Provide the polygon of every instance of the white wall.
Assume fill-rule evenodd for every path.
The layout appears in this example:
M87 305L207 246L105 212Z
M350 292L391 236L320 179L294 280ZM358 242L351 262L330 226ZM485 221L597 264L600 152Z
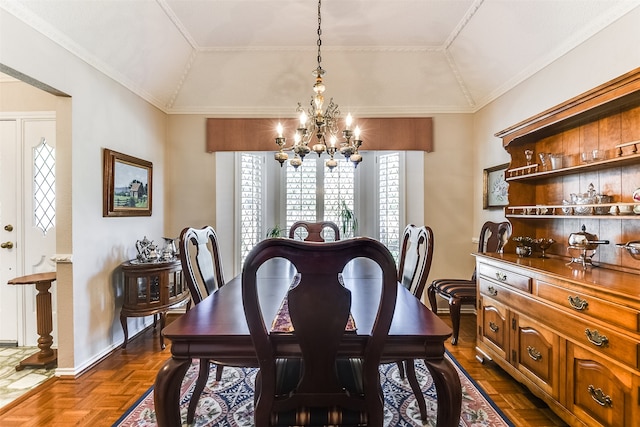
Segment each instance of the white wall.
M56 238L61 242L68 242L68 248L61 249L73 255L71 268L61 273L59 265L58 295L59 375L74 375L121 344L123 336L118 314L122 303L122 285L120 275L115 273L119 264L135 255L135 241L145 236L158 242L163 234L164 214L164 148L166 136L166 116L120 85L97 71L10 14L0 8L0 63L5 65L71 96L71 118L61 127L68 130L62 141L58 137L58 154L68 169L59 172L57 182L58 204L65 200L71 203L71 209L58 205L58 222L72 224ZM102 151L105 147L151 161L154 166L153 216L133 218L102 218ZM143 319L130 319L129 324L130 334L142 327Z

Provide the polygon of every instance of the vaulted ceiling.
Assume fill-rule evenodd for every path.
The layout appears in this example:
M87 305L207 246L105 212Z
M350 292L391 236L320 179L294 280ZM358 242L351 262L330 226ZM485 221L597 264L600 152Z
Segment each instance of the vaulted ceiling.
M307 0L0 0L0 6L99 70L167 113L200 113L226 115L275 115L294 110L297 102L309 102L317 58L317 1ZM322 65L326 72L327 97L362 114L410 114L446 112L474 112L640 5L640 0L324 0L322 4Z

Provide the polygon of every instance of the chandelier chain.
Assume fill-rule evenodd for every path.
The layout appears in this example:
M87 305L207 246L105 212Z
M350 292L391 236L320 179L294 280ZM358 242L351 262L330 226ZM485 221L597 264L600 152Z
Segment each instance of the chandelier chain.
M322 42L321 37L322 33L321 26L321 0L319 0L318 5L318 26L317 33L318 37L317 44L318 50L317 55L318 69L322 69L321 64L322 59L321 54L321 48Z

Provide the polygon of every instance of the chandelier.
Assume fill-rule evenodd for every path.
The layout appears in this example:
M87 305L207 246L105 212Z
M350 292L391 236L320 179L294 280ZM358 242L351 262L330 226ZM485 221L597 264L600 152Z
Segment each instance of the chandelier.
M322 79L325 72L321 65L321 33L321 0L318 2L317 57L317 67L313 72L315 79L313 90L315 94L311 97L310 108L306 111L299 102L296 111L299 115L299 126L295 132L293 146L286 147L286 139L283 135L284 130L282 125L278 123L275 141L279 147L279 151L275 153L274 158L282 165L289 159L289 155L284 151L293 151L293 157L288 161L296 169L301 165L304 157L312 151L317 153L319 157L326 152L330 157L326 162L326 166L331 170L338 165L334 157L337 152L353 163L355 168L362 160L362 156L358 153L358 149L361 145L360 130L357 126L352 130L353 118L349 113L345 120L345 127L342 131L343 141L338 142L338 120L341 114L338 106L331 97L328 107L323 110L325 86ZM315 135L316 143L310 146L312 140Z

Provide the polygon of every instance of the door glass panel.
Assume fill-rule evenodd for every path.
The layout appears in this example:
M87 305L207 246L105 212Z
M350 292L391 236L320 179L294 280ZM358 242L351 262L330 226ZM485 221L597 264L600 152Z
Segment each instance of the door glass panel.
M48 230L55 226L55 149L48 144L45 138L41 138L41 142L33 151L33 168L34 172L33 183L33 214L35 226L39 228L46 234Z

